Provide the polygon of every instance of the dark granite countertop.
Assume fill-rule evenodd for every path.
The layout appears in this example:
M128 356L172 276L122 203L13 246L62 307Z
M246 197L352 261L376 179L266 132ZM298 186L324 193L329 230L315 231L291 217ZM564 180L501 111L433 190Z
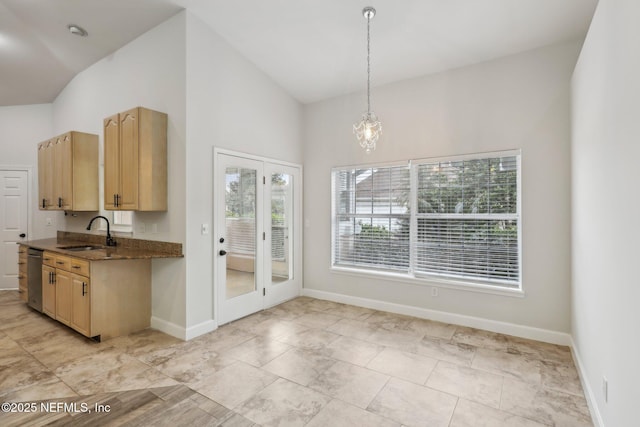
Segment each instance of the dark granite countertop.
M19 244L34 248L92 261L134 259L175 258L183 257L181 244L165 242L123 238L115 238L119 246L107 247L103 236L64 232L58 232L58 238L53 238L19 242ZM98 249L74 251L68 248L73 247L86 246L89 245L96 246Z

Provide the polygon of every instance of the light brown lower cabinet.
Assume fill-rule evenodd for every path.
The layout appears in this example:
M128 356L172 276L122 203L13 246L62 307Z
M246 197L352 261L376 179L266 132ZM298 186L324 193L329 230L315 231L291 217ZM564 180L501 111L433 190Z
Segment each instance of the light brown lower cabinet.
M42 299L43 313L55 319L56 317L56 288L54 280L56 269L50 265L44 264L42 268ZM44 259L44 263L48 262L45 255Z
M71 296L72 309L71 314L71 321L70 326L74 329L86 336L90 336L91 329L90 325L91 313L90 309L91 309L90 283L89 278L75 274L72 274L71 285L72 289Z
M68 272L61 269L56 269L55 284L56 293L55 302L55 309L56 315L55 319L69 327L71 322L72 298L71 273Z
M144 329L150 327L151 307L151 259L89 261L45 251L43 258L43 313L72 328L85 336L99 340L104 340Z

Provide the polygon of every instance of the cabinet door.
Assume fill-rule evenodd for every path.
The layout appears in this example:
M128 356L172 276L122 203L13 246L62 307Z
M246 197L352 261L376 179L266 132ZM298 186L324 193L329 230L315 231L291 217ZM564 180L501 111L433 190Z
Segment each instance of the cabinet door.
M53 169L55 140L50 140L42 143L38 146L38 151L39 197L38 201L39 209L44 210L52 208L54 205L53 197L54 176Z
M91 329L90 320L90 283L89 278L75 274L72 274L72 302L71 327L86 336L90 336Z
M55 272L55 268L43 264L42 271L42 291L43 313L55 319L56 317L56 290L54 278Z
M110 210L116 209L116 197L119 193L120 171L120 147L119 124L118 114L104 119L104 203L105 209Z
M55 143L53 172L55 179L54 190L55 190L53 203L57 209L67 210L71 210L73 205L72 197L73 197L73 166L72 135L69 133L57 137Z
M117 209L128 210L138 210L138 204L139 150L139 110L136 108L120 114L119 118L120 128L120 180L120 202Z
M56 292L55 300L56 298L56 320L57 320L66 325L70 325L71 321L72 299L72 292L71 273L56 268L55 286Z

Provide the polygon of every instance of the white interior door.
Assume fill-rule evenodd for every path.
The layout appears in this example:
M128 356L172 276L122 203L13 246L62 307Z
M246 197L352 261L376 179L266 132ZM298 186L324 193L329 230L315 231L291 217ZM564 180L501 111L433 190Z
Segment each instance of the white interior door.
M265 242L265 306L270 307L295 297L299 294L301 287L301 240L298 235L300 230L301 210L301 181L299 168L280 164L265 162L264 168L265 178L265 204L264 227L266 231Z
M216 160L217 200L217 219L215 251L219 304L218 324L223 324L261 310L263 306L264 283L263 276L263 247L262 243L263 223L260 217L263 210L263 163L258 161L219 153Z
M224 324L295 297L300 294L302 265L300 224L301 220L301 175L299 167L272 162L254 156L246 157L228 152L215 151L215 190L214 246L215 284L218 312L218 324Z
M0 170L0 278L0 289L18 289L18 248L16 243L24 239L28 233L28 171L14 171Z

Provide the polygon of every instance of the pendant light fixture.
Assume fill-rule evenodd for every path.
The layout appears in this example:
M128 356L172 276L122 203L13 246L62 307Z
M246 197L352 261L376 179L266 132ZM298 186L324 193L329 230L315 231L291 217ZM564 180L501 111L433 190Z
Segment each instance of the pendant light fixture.
M370 22L376 14L376 10L370 6L364 8L362 12L367 21L367 111L362 115L362 119L357 123L353 125L353 132L356 135L361 147L365 149L367 154L376 149L376 144L382 131L382 126L375 113L371 111L370 92Z

